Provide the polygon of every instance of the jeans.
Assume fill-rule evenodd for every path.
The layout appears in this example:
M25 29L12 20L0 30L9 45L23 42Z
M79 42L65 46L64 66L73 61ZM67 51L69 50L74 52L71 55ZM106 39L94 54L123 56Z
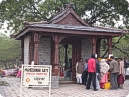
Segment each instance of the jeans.
M118 73L111 73L111 89L118 89L118 85L117 80Z
M100 89L100 86L98 78L99 73L96 73L96 89Z
M86 85L88 75L88 71L84 71L82 75L82 84Z
M71 74L72 72L71 71L67 71L66 76L67 78L68 76L71 80Z
M126 72L127 68L124 68L124 72L126 76Z
M100 84L98 78L99 73L96 73L96 89L100 89ZM92 89L93 87L93 82L92 84Z
M94 90L96 90L96 73L94 72L89 72L89 76L86 89L90 89L91 83L92 80Z

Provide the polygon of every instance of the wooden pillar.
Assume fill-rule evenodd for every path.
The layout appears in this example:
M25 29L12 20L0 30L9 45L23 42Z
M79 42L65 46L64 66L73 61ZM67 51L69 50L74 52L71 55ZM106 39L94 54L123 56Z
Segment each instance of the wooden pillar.
M59 43L58 39L58 35L55 35L54 38L54 65L53 69L54 75L58 75L58 67L59 61L58 48L58 43Z
M36 33L34 35L34 64L37 65L38 65L39 61L39 55L38 51L39 47L39 35L40 34Z
M73 44L72 45L72 81L76 81L76 64L81 57L81 45L84 45L82 44L81 43L81 39L75 39Z
M22 37L21 44L21 57L20 62L21 60L23 65L24 61L24 39Z
M107 42L108 40L108 55L111 54L112 54L112 37L108 37Z
M76 61L78 61L81 57L81 45L84 45L82 44L81 43L81 39L77 39L76 42L77 40L76 47L77 57L76 55L77 59Z
M33 50L34 45L33 47L34 43L33 45L34 41L33 43L33 37L34 39L33 35L30 35L29 40L29 63L30 65L33 60L34 62L34 57L33 59L34 53L33 55L34 51L33 53L34 48Z
M75 42L73 45L72 43L72 81L76 81L76 69L77 57L77 46Z
M54 57L55 45L53 40L51 40L52 44L51 42L51 58L52 70L53 75L54 73Z
M100 58L100 50L101 42L101 38L98 38L97 40L96 49L97 57Z
M96 54L96 38L97 37L93 36L92 41L92 54Z

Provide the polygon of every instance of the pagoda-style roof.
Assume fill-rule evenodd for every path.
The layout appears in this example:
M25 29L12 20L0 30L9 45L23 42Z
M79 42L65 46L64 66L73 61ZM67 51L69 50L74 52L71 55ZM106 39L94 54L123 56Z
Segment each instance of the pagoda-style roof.
M121 36L122 34L122 30L108 28L102 27L92 27L82 19L78 16L72 8L72 5L70 4L69 3L68 7L63 10L55 15L52 20L48 23L47 22L43 23L42 22L40 23L36 22L38 23L26 23L26 25L24 29L19 32L19 33L14 36L16 39L20 39L20 37L21 37L29 32L33 32L48 33L63 33L67 34L88 35L93 35L110 36Z
M79 17L73 9L73 4L72 3L68 5L65 9L60 12L56 14L50 22L50 23L54 24L58 24L62 21L68 17L72 18L74 19L72 20L76 19L78 23L77 24L75 23L76 24L72 23L73 22L69 19L67 22L69 23L70 22L71 25L77 25L90 26L87 22L86 24L86 21L85 21ZM72 17L70 17L70 16L71 16ZM69 20L70 20L71 21L69 21Z

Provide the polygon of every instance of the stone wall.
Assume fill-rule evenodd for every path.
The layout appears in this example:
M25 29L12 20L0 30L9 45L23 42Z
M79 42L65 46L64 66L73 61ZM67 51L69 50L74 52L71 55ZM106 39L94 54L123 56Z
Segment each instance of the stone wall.
M49 38L41 37L39 44L39 65L52 65L50 63L51 49L51 38ZM59 76L52 76L51 80L51 84L52 88L59 88Z
M48 38L41 37L39 44L39 65L50 65L50 61L51 51L51 40L52 39Z
M92 44L88 41L90 40L82 39L81 42L81 46L82 44L81 49L81 56L84 60L85 62L85 60L90 58L92 53Z
M29 62L29 37L27 35L24 39L24 64L28 64Z
M57 88L59 88L59 76L52 76L51 79L51 85L52 89Z

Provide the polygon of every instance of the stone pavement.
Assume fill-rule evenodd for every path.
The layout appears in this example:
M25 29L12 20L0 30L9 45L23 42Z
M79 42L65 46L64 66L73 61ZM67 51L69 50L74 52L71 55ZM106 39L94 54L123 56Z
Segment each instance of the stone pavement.
M92 89L90 90L86 90L84 85L72 84L60 84L60 88L58 89L52 89L51 92L51 97L126 97L129 93L129 80L127 80L124 85L124 89L112 90L108 90L102 89L98 91L93 91ZM5 81L10 84L8 85L10 86L0 86L0 94L4 97L21 97L19 96L20 94L20 79L18 78L0 78L0 81ZM23 88L23 97L48 97L48 89L44 88L46 89L41 88L40 90L36 89L33 89Z

